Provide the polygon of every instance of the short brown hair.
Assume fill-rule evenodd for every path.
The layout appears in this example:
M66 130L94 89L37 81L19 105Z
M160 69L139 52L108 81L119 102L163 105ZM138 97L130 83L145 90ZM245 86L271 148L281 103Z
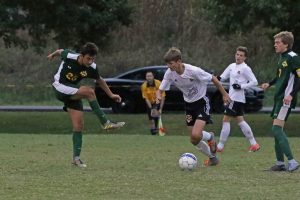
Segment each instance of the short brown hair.
M288 45L288 49L292 49L294 41L294 37L292 33L293 32L283 31L279 33L274 36L274 39L280 38L283 44L287 44Z
M80 55L81 53L84 57L84 55L96 56L98 53L98 49L97 45L91 42L89 42L84 45L83 46L80 51Z
M180 60L182 59L181 52L178 48L174 47L171 47L166 53L164 56L164 61L167 63L173 61L178 61L180 58Z
M244 53L247 58L248 54L248 50L247 47L241 46L240 46L236 48L236 52L237 51L245 52Z

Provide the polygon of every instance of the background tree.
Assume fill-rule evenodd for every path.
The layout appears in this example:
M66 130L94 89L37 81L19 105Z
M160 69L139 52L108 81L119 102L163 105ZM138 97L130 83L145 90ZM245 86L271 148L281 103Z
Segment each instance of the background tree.
M300 1L290 0L259 0L255 1L251 0L203 0L204 9L208 17L207 17L217 28L220 32L225 33L247 32L253 29L254 27L259 26L271 28L271 32L270 37L276 32L285 30L292 31L295 37L295 44L294 49L299 52L300 50L300 17L299 13L300 9Z
M57 0L0 0L0 36L3 40L7 48L13 45L25 48L32 45L36 50L40 50L45 47L50 38L63 47L73 47L77 48L87 41L92 41L101 46L105 45L109 37L108 32L115 28L118 24L127 25L130 23L130 16L132 9L129 5L126 0L63 0L65 1Z

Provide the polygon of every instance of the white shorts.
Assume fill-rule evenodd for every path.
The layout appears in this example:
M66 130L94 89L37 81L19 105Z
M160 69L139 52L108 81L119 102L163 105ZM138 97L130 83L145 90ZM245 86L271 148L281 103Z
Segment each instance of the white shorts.
M67 95L73 95L77 93L78 90L79 89L75 87L67 86L58 82L55 82L52 84L55 89L59 92Z

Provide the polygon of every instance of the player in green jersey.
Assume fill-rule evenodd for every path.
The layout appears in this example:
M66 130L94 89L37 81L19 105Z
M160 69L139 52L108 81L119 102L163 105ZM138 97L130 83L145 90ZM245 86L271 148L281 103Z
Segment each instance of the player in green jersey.
M95 79L97 84L105 91L107 95L117 102L121 102L121 98L118 94L113 94L102 77L99 75L96 64L94 62L96 56L98 52L98 47L93 43L86 43L78 54L66 49L58 49L46 57L50 60L57 56L61 56L62 61L54 77L54 81L52 85L57 98L64 103L64 110L68 112L71 119L73 130L73 159L72 163L76 166L81 167L87 167L80 158L82 143L82 132L84 124L82 99L87 99L93 111L98 118L102 126L105 130L123 127L126 122L112 122L106 118L106 116L100 108L93 88L86 86L80 86L79 83L82 79L87 78Z
M263 83L261 87L265 90L271 86L275 84L274 106L271 115L273 119L272 133L273 133L275 140L275 149L276 157L277 161L275 165L270 168L271 171L285 171L287 170L291 172L299 168L299 164L294 158L289 144L288 139L283 129L286 120L287 120L290 113L291 109L295 107L297 100L297 93L300 88L300 58L296 53L292 51L292 47L294 42L294 38L291 32L284 31L279 33L274 36L274 43L275 51L279 56L277 67L276 77L268 83ZM284 155L288 158L288 163L286 167L284 160Z

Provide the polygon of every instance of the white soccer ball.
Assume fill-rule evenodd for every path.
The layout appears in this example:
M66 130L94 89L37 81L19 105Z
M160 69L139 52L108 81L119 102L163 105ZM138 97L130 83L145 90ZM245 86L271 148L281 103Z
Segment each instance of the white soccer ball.
M192 170L196 168L197 166L197 158L194 154L190 153L184 153L184 155L183 153L179 159L179 167L183 170Z

